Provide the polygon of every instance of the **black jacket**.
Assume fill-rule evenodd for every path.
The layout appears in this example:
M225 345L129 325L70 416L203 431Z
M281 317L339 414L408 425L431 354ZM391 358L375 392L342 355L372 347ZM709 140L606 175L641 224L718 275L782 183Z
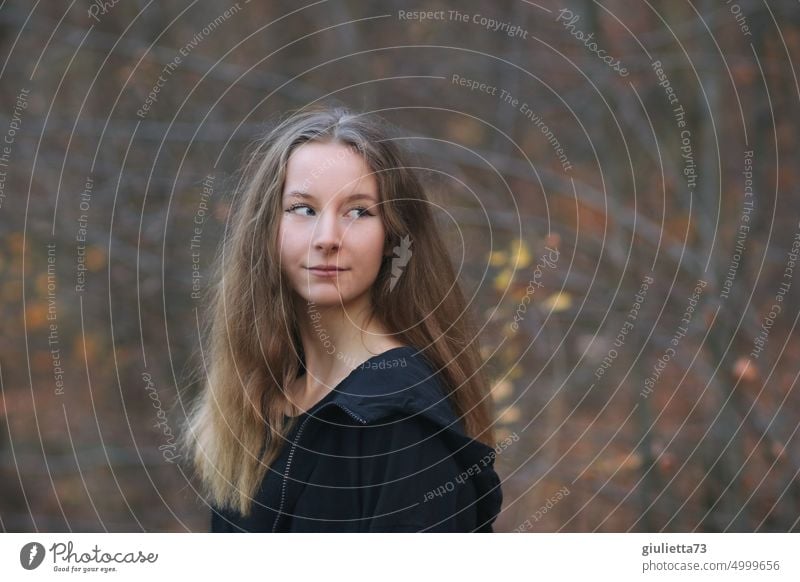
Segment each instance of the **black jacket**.
M467 437L431 367L416 349L405 346L379 354L358 367L329 394L299 419L286 444L282 460L268 471L271 487L263 486L255 502L270 509L261 520L244 520L229 512L212 511L212 531L339 532L489 532L502 504L500 480L494 469L495 449Z

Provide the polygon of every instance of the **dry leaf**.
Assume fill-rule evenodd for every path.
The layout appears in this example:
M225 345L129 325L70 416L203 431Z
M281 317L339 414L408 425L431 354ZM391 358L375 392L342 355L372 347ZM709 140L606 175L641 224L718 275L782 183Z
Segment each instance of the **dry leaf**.
M506 268L496 275L494 279L494 288L498 291L505 291L508 287L511 281L512 273L511 269Z
M543 301L543 307L553 312L559 312L567 310L571 307L572 303L571 295L567 292L562 291L551 295Z
M524 240L520 239L516 239L511 246L512 264L513 262L518 270L526 267L531 264L531 254Z
M504 251L495 251L490 253L489 261L489 265L493 267L500 267L505 265L507 261L507 253Z
M500 402L508 398L513 392L513 384L509 380L505 379L499 382L493 387L491 391L492 397L495 402Z

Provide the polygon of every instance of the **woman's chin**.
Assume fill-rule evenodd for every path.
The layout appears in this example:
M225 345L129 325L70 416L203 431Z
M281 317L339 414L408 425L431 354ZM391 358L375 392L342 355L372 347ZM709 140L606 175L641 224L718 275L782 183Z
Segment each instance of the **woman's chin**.
M297 293L307 305L322 309L323 308L331 308L350 309L368 300L368 290L360 293L354 292L350 289L342 290L332 285L323 286L317 285L310 288L303 288L302 291Z
M345 302L337 289L332 288L329 290L305 290L300 295L305 301L306 303L314 305L321 308L334 307L341 307Z

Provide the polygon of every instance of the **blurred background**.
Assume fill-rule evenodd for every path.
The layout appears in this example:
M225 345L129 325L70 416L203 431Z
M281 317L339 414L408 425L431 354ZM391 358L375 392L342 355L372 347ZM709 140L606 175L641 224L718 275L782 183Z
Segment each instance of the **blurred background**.
M800 423L797 260L800 241L798 178L800 9L794 0L487 2L322 1L310 3L219 0L28 2L13 0L0 5L0 492L0 528L4 531L208 531L210 515L174 446L187 395L196 394L199 298L224 231L231 201L231 178L248 144L288 111L322 101L378 113L393 123L414 151L477 320L497 415L497 470L503 480L504 504L495 531L798 531L800 527Z

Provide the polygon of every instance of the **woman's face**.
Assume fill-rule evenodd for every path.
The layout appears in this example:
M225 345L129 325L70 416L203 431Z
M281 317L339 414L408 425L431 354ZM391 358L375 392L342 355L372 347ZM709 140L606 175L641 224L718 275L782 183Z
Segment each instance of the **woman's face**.
M282 269L291 286L299 296L322 307L349 304L369 297L368 293L377 276L382 260L386 233L380 214L379 198L377 181L363 158L349 147L336 143L307 142L295 149L289 157L282 199L282 214L279 233L280 252ZM336 270L325 272L314 267L328 267Z

